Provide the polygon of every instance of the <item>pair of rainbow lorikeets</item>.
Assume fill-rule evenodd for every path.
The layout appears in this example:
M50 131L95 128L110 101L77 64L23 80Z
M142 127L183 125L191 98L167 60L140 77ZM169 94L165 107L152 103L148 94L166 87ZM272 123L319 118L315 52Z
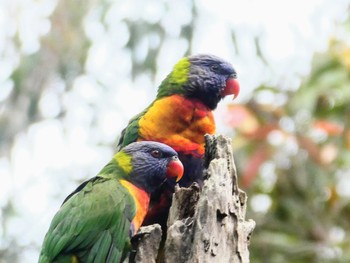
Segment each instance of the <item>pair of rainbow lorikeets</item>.
M212 113L221 99L228 95L238 96L239 87L236 77L236 72L228 62L211 55L196 55L183 58L174 66L173 70L163 81L159 87L156 99L143 111L132 119L123 131L118 144L118 152L97 176L85 182L69 195L53 219L44 240L39 262L120 262L129 251L131 238L142 224L160 223L164 227L166 222L175 184L179 179L180 186L186 187L195 182L201 185L203 181L202 170L204 150L204 134L215 134L215 125Z

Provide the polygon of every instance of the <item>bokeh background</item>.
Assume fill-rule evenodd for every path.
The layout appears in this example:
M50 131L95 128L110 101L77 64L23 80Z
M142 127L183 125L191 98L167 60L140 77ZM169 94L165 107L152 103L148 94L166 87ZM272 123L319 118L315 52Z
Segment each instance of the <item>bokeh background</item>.
M230 61L235 65L242 90L240 96L233 103L228 97L221 103L215 113L219 133L232 137L241 186L249 195L248 217L258 222L250 243L251 262L350 262L350 27L350 0L264 0L231 1L219 0L147 0L84 0L2 0L0 4L0 263L36 262L42 241L51 220L63 200L80 182L93 176L108 162L114 152L116 140L130 118L149 104L155 96L157 87L178 59L187 54L211 53Z

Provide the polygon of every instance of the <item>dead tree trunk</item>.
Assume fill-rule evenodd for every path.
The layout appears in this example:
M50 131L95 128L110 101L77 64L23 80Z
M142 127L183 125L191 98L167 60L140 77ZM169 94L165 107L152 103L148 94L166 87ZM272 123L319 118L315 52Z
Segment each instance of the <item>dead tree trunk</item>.
M205 180L202 190L195 184L188 188L176 188L169 214L167 236L164 252L164 261L168 263L197 262L210 263L214 262L223 263L249 263L249 252L248 248L250 237L255 225L253 220L245 220L247 198L245 193L238 188L236 169L232 153L231 140L220 135L216 136L206 135L205 169ZM149 226L146 234L138 240L135 262L156 262L156 252L159 246L161 234L159 225ZM140 253L148 256L143 257Z

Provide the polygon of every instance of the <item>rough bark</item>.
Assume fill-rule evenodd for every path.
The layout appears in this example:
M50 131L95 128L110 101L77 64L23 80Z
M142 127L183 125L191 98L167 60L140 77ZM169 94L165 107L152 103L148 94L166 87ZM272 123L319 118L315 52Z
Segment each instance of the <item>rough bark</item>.
M139 263L155 263L157 258L159 248L162 236L162 232L160 224L155 224L149 226L141 227L137 234L133 238L132 243L133 241L133 247L135 247L135 251L131 254L130 258L130 262Z
M238 187L236 169L232 153L231 140L221 135L215 136L206 135L205 169L205 180L202 190L195 184L188 188L176 188L169 214L167 236L164 251L164 262L169 263L195 262L242 263L249 263L249 252L248 248L250 237L256 223L252 220L245 221L247 195ZM152 244L156 239L158 247L162 235L158 232L159 236L146 239L140 242L138 246L144 246L144 250L151 249L152 253L142 252L138 262L155 262L156 258Z

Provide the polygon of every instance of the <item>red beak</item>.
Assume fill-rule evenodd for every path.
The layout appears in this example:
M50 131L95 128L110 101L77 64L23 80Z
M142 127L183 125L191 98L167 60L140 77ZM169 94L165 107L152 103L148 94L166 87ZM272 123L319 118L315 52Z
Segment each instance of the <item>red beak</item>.
M166 174L167 174L166 178L176 178L176 182L177 182L181 179L183 175L184 169L182 162L179 160L177 156L173 156L171 161L168 163L167 170Z
M240 86L238 80L234 78L230 78L226 81L226 85L224 89L221 93L221 96L224 97L228 95L234 95L234 100L238 95L240 90Z

